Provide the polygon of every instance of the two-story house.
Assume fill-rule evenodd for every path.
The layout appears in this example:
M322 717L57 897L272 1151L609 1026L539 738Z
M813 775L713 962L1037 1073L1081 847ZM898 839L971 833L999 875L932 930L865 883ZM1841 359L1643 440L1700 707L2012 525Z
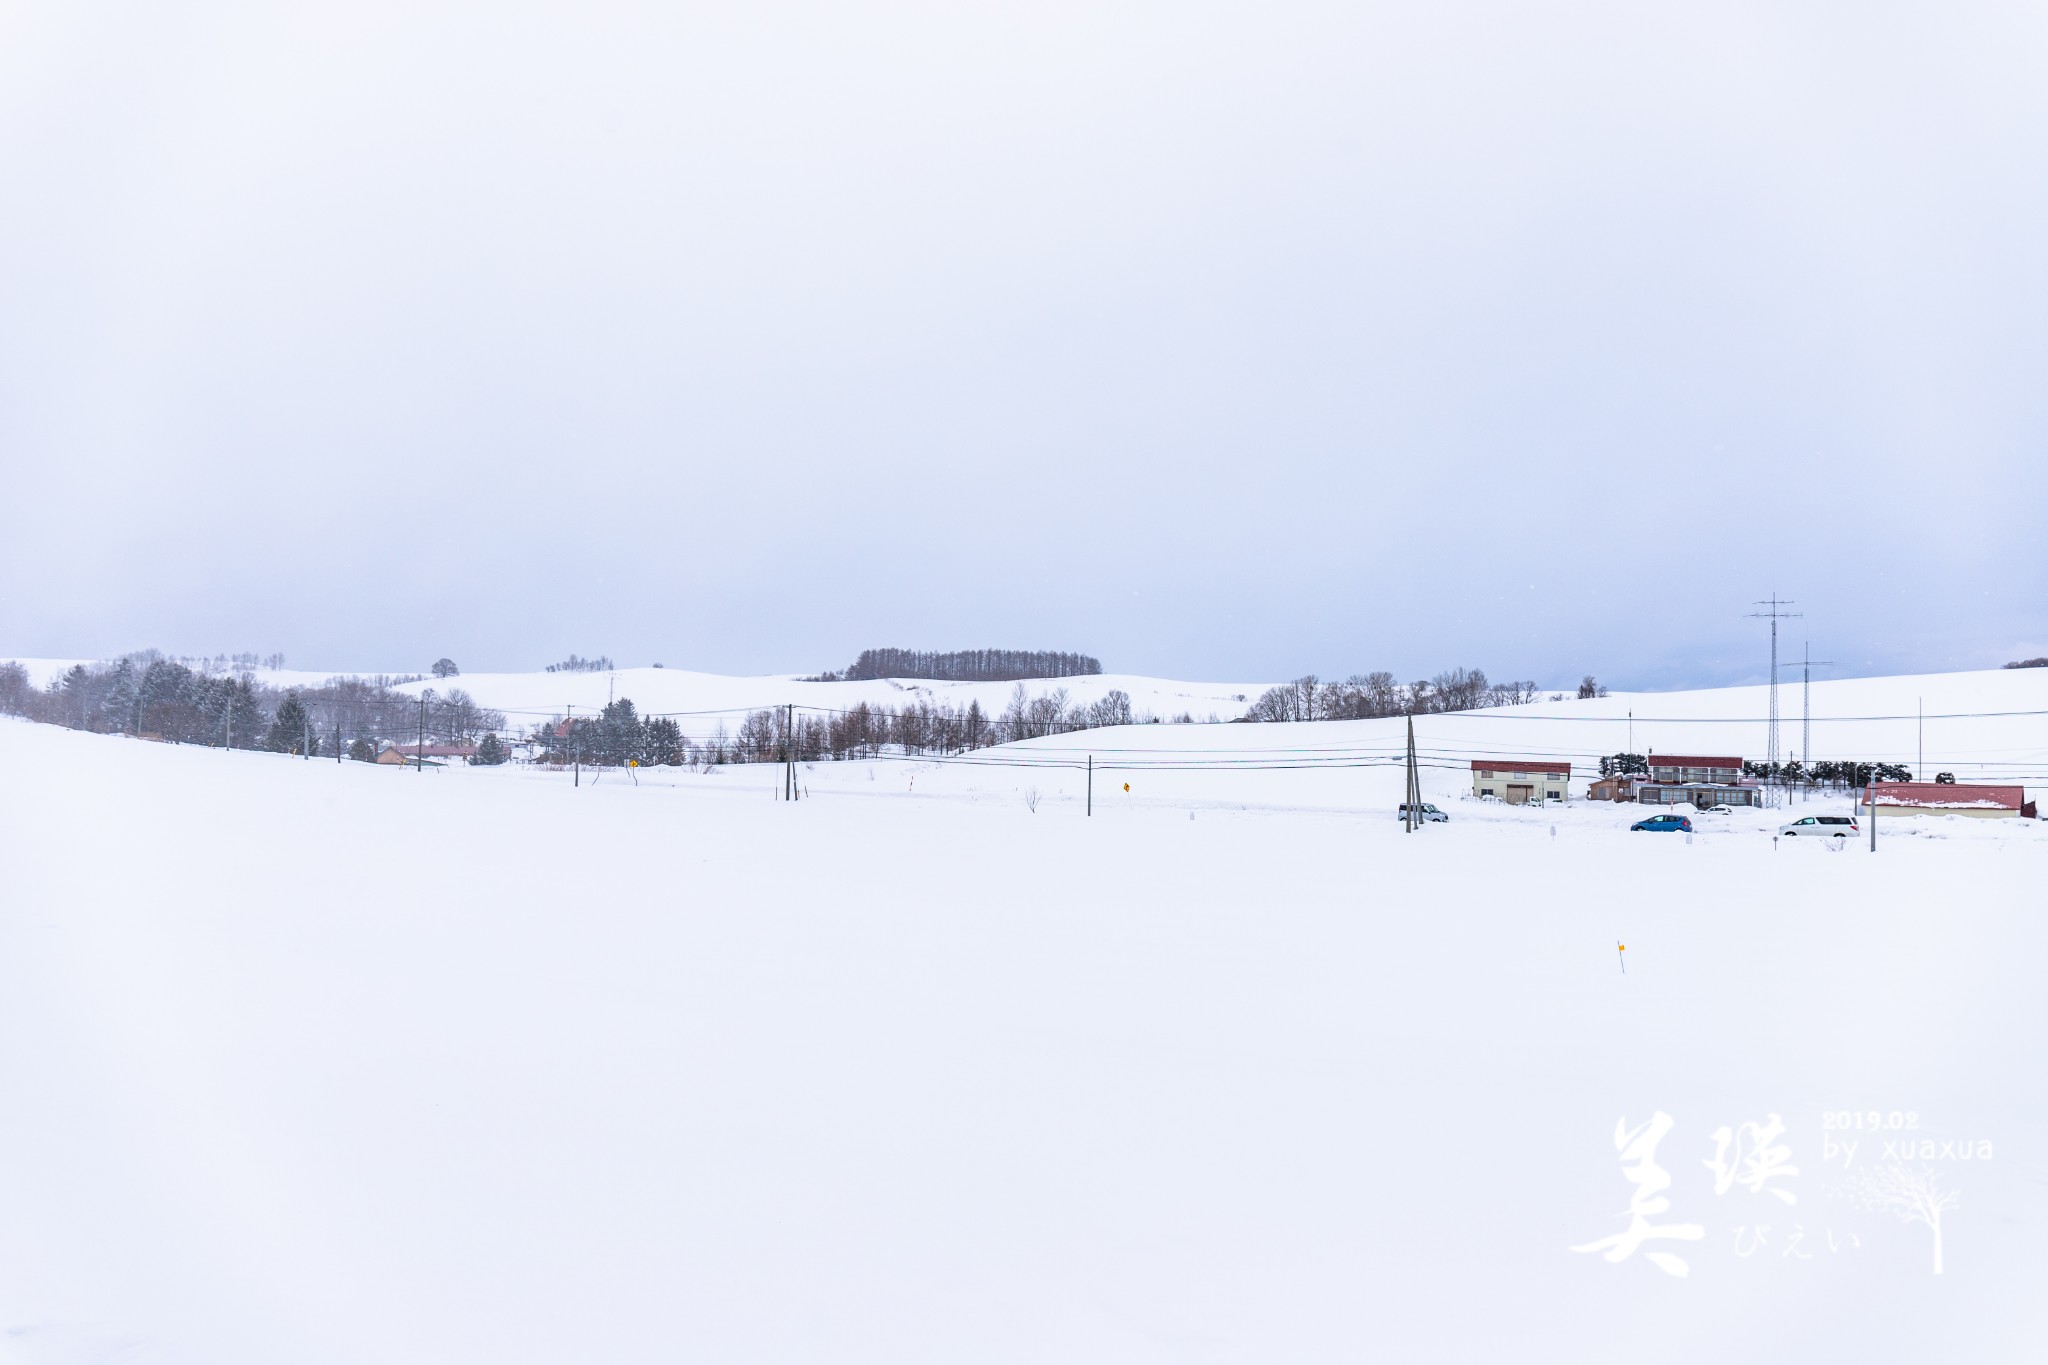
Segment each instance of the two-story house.
M1570 763L1524 759L1485 759L1471 761L1474 796L1493 797L1512 804L1522 804L1569 800Z
M1686 802L1702 809L1716 805L1761 805L1761 790L1743 781L1743 760L1738 756L1661 755L1653 753L1648 756L1649 779L1636 787L1637 800L1650 804L1675 804Z

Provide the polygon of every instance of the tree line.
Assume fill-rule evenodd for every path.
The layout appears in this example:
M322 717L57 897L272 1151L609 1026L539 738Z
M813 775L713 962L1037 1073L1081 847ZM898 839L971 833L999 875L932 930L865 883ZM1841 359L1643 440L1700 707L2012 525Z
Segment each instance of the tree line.
M839 761L894 755L955 755L1007 742L1114 725L1158 723L1158 716L1133 710L1129 695L1118 689L1091 703L1074 702L1063 687L1033 696L1019 682L1003 710L990 714L973 699L963 708L919 698L896 708L862 702L842 711L824 712L767 708L751 711L733 728L721 720L706 734L691 737L671 717L642 717L630 699L617 699L596 716L554 720L537 727L530 738L542 762L619 766L632 762L645 766L710 766L778 761L790 753L800 762Z
M1872 782L1909 782L1913 780L1912 772L1902 765L1864 761L1821 760L1808 765L1796 760L1771 764L1765 761L1745 760L1742 764L1743 775L1754 780L1837 790L1851 790L1863 787ZM1630 753L1618 753L1599 758L1598 767L1602 777L1638 775L1648 778L1653 756Z
M1351 676L1341 681L1324 681L1311 674L1267 690L1252 705L1244 719L1259 722L1347 720L1462 711L1529 703L1543 695L1533 681L1490 682L1482 670L1461 668L1438 673L1432 678L1403 683L1386 671Z
M90 732L128 734L172 742L333 755L337 735L345 750L367 745L374 756L375 741L415 742L423 734L430 743L469 742L505 729L504 713L480 706L462 689L413 695L396 690L397 678L335 677L317 686L279 689L262 682L248 671L222 672L193 667L150 649L93 665L77 664L42 688L35 687L25 667L16 661L0 662L0 712Z
M941 652L886 648L864 650L846 670L816 675L816 681L868 681L895 678L974 682L1032 680L1099 675L1104 671L1098 658L1075 652L984 649Z

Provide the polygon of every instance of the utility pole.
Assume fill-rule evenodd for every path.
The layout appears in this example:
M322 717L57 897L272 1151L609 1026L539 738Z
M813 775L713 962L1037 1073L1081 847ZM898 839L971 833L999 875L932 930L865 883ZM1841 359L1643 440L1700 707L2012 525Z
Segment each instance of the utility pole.
M1874 760L1869 766L1868 782L1866 795L1870 825L1870 851L1875 853L1877 846L1877 809L1875 797L1876 766Z
M311 755L310 726L310 711L302 712L304 755L305 761L310 761Z
M339 709L337 709L335 725L335 755L337 763L341 763L343 758L342 749L342 726Z
M1917 754L1916 759L1915 780L1925 781L1924 744L1924 697L1916 697L1916 744Z
M1406 783L1406 797L1404 803L1404 830L1411 833L1420 827L1421 822L1419 810L1420 802L1419 779L1412 712L1407 722Z
M426 705L426 698L423 691L420 701L420 708L418 750L416 758L416 765L420 771L424 772L424 748Z
M785 723L783 741L785 773L785 788L784 797L786 801L795 799L794 763L793 704L785 703Z
M1776 598L1774 593L1772 598L1754 603L1768 607L1767 612L1750 614L1753 619L1768 619L1770 623L1770 661L1769 716L1767 741L1766 782L1776 781L1781 756L1778 686L1778 621L1788 619L1793 619L1804 614L1784 612L1781 608L1792 605L1791 601Z
M1092 754L1088 755L1087 784L1086 815L1092 818Z
M567 709L567 717L568 737L571 741L574 769L573 786L580 788L580 744L573 723L573 704L568 704Z

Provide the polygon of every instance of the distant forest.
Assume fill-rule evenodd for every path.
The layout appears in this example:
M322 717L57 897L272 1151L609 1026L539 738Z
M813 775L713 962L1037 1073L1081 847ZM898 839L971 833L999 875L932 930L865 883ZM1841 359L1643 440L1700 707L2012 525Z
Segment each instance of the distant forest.
M1074 652L985 649L943 652L887 648L865 650L846 670L818 675L817 681L863 681L896 678L974 682L1011 681L1097 675L1104 671L1098 658Z
M416 694L397 691L394 684L415 679L338 677L317 686L281 689L259 682L248 669L215 671L210 660L198 669L149 649L93 666L76 665L43 688L36 688L19 662L0 662L0 713L100 733L122 733L175 742L302 753L333 757L337 740L344 749L383 738L414 741L423 733L428 742L470 741L505 728L504 713L480 706L462 689Z

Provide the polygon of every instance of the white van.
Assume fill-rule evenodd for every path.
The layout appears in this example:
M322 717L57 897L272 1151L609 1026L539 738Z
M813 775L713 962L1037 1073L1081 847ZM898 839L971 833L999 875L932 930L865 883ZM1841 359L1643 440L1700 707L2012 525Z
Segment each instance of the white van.
M1840 816L1810 816L1780 827L1779 834L1784 837L1825 837L1846 838L1856 836L1860 830L1854 817Z

